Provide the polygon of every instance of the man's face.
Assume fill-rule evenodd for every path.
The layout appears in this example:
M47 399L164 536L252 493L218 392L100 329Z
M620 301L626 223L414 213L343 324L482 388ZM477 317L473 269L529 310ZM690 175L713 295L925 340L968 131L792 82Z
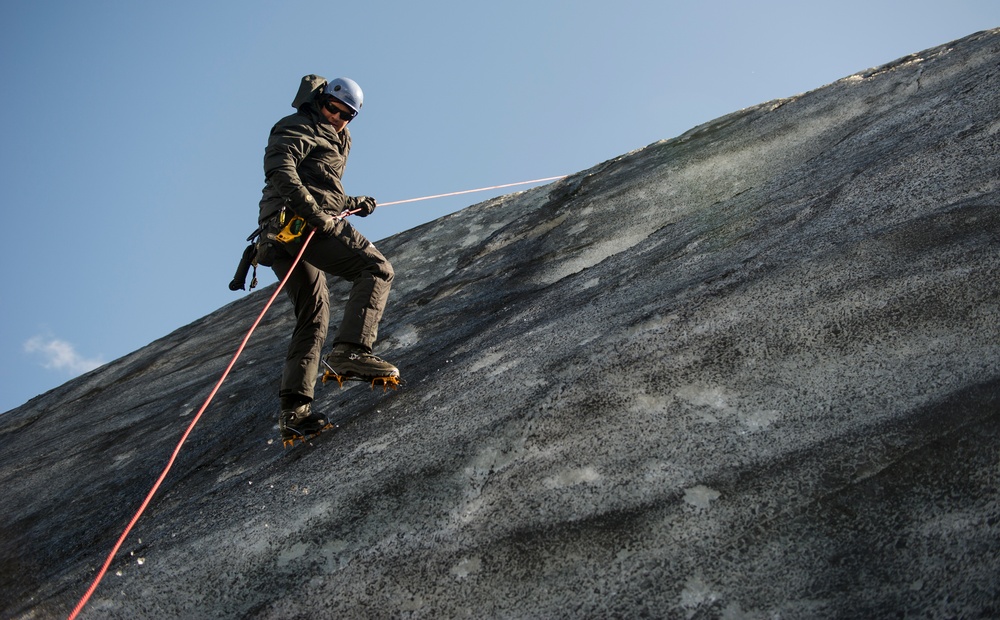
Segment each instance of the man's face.
M344 116L349 116L353 115L353 111L345 104L335 99L331 98L321 109L324 116L334 126L335 130L339 132L343 130L350 121L345 119ZM331 108L344 113L343 115L337 113L331 110Z

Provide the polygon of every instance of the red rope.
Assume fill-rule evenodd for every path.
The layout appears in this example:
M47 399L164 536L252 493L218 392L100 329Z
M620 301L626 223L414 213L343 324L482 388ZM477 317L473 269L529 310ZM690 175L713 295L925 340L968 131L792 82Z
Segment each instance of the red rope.
M232 359L213 389L187 428L173 452L165 468L147 495L145 499L117 541L91 585L67 619L74 620L85 606L103 578L128 535L149 504L173 465L183 445L227 377L245 348L251 336L256 329L284 286L303 255L315 232L314 228L309 233L286 275L279 284L244 338Z

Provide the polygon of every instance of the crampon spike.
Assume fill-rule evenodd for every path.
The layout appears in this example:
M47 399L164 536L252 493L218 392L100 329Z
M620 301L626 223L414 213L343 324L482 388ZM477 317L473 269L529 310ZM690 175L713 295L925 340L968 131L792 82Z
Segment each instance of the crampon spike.
M387 376L383 377L378 377L371 380L371 387L373 390L377 382L381 384L385 393L389 388L396 390L401 385L398 376Z
M325 385L328 379L332 379L336 380L338 384L341 389L343 388L344 377L330 370L326 370L321 378L321 382Z

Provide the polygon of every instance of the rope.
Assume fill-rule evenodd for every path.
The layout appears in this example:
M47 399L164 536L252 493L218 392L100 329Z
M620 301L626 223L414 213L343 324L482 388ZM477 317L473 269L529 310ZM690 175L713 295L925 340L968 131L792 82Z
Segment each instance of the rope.
M68 617L68 620L75 620L87 603L106 574L110 566L125 540L151 501L174 464L183 445L229 375L238 359L243 352L250 338L281 291L304 254L305 250L315 233L313 228L305 239L299 252L285 276L278 285L238 347L231 361L197 413L191 421L174 450L166 466L150 490L142 503L122 533L86 592ZM377 206L387 206L504 188L565 178L566 175L448 193L383 203ZM340 218L356 213L356 210L340 214Z
M558 180L566 178L566 175L552 177L493 186L434 195L389 202L378 203L378 206L388 206L415 202L432 199L448 197L472 193L486 191L542 182Z
M252 334L258 326L293 272L315 232L314 228L305 239L299 252L285 277L279 284L244 338L232 359L213 389L185 431L163 471L147 495L145 499L121 535L89 588L67 619L74 620L82 610L107 572L114 558L138 520L141 516L171 469L184 443L228 376L247 344Z

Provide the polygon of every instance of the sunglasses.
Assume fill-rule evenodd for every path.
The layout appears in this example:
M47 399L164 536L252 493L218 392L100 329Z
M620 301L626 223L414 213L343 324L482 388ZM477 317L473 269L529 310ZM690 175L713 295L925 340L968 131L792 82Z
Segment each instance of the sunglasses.
M343 120L348 122L357 116L357 112L353 110L342 110L334 105L333 99L328 99L325 106L328 111Z

